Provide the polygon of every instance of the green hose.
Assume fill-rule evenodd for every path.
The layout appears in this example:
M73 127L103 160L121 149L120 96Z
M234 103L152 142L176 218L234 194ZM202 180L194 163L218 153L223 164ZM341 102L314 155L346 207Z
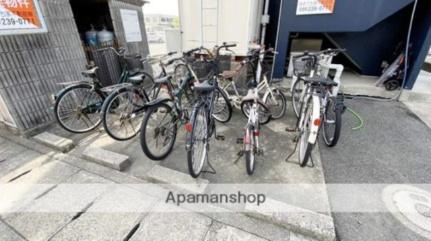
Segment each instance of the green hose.
M347 107L347 109L351 114L357 118L360 123L357 127L352 128L352 130L359 130L363 128L364 126L364 121L358 113L357 113L353 110Z

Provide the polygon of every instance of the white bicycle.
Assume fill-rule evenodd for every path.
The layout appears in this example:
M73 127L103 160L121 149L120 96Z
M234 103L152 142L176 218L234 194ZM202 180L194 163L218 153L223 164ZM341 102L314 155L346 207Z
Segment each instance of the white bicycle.
M261 98L263 103L268 107L272 115L272 119L280 119L286 114L286 98L280 89L272 86L269 81L265 70L264 69L263 63L265 55L270 54L276 54L272 49L265 50L259 46L252 49L251 50L247 58L241 62L237 69L230 71L224 71L221 75L222 88L232 103L237 109L241 109L241 104L244 97L243 89L248 89L247 83L248 84L259 79L259 83L256 87L257 93ZM234 80L235 78L243 80L241 84L242 86ZM256 74L258 69L260 69L260 74Z
M333 57L346 50L336 49L334 50L330 49L314 54L309 54L300 57L301 61L308 62L304 65L312 69L304 72L313 73L320 73L312 76L299 76L294 84L297 88L299 82L303 84L303 89L295 88L292 89L292 100L295 99L294 94L300 91L299 100L294 104L300 104L297 108L299 118L297 124L299 151L299 162L302 167L306 166L310 158L312 150L316 143L320 128L323 128L323 138L326 145L332 147L336 145L340 137L342 121L341 116L344 109L343 99L338 97L339 88L341 75L344 67L337 65L329 64ZM337 69L337 73L333 79L328 78L329 73L325 69L332 69ZM321 65L318 59L323 60Z

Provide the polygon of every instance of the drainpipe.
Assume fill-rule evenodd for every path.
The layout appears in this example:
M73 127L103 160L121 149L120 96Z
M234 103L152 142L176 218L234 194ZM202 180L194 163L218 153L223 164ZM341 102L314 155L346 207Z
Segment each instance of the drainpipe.
M263 45L265 41L267 25L269 24L270 17L268 13L269 11L269 1L271 0L265 0L264 13L262 16L261 22L262 26L262 30L260 44Z

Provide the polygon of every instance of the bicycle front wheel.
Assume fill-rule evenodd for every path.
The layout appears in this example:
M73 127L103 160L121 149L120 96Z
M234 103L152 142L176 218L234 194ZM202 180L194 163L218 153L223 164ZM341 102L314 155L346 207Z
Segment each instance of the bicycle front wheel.
M124 141L129 140L136 136L140 129L139 130L144 114L144 105L146 101L145 97L136 89L130 88L125 88L113 92L109 95L102 108L102 117L104 128L108 135L112 138L119 141Z
M177 122L172 109L169 105L162 103L151 107L146 111L144 119L142 123L140 137L140 143L143 151L149 158L153 160L158 161L165 159L172 151L175 143L177 132Z
M299 116L301 108L301 98L302 92L305 87L303 81L302 81L298 79L294 85L291 91L291 95L292 105L294 112L297 118L299 118Z
M301 167L305 167L307 164L311 156L311 153L313 148L313 144L309 143L309 139L311 131L312 119L312 100L310 97L310 100L306 103L304 103L301 107L302 110L300 114L305 116L302 120L302 126L299 138L299 153L298 158L299 156L299 162Z
M94 90L92 84L82 84L70 87L61 93L58 97L55 104L54 109L55 116L61 127L70 132L75 133L85 133L94 130L101 122L100 111L105 99L102 93Z
M256 140L257 136L255 136L253 128L250 126L246 129L245 138L244 136L245 154L246 166L247 174L251 176L254 172L255 168L255 158L257 151Z
M201 106L202 107L196 107L193 113L191 121L192 127L191 131L187 137L187 151L188 169L190 174L193 178L197 178L201 173L208 154L208 120L207 113L205 108Z
M264 125L268 123L271 119L271 113L269 109L264 105L260 102L258 102L257 105L258 105L257 109L258 117L259 124ZM250 110L253 106L254 102L253 100L248 100L250 101L243 101L241 104L241 110L243 114L246 118L249 118L249 114Z
M323 137L325 144L329 147L334 147L338 142L340 136L342 123L342 109L337 107L337 105L336 98L329 98L324 115L323 116L323 123L322 128L324 133Z

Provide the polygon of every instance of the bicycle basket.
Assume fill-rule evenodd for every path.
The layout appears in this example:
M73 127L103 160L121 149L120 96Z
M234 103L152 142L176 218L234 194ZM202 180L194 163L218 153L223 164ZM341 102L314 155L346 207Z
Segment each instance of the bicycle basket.
M293 65L294 75L299 76L299 75L308 76L310 73L312 69L312 64L310 59L306 55L306 59L304 56L304 58L298 57L300 58L293 58Z
M127 67L127 69L131 72L138 72L144 69L143 65L140 59L142 59L138 56L134 55L132 55L124 57L125 63Z

